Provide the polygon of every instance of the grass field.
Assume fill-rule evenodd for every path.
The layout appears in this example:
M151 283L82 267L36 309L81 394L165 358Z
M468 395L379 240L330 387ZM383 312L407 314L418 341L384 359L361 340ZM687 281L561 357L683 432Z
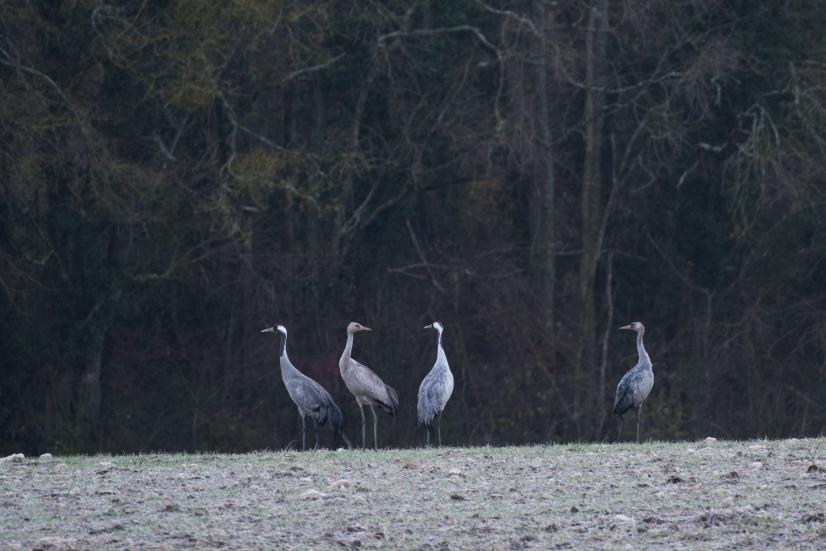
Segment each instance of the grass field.
M48 462L32 461L0 463L0 547L8 549L175 548L264 548L547 549L660 547L670 549L750 548L826 548L826 438L802 440L624 445L563 445L499 448L449 448L420 450L282 452L239 455L169 455L58 457Z

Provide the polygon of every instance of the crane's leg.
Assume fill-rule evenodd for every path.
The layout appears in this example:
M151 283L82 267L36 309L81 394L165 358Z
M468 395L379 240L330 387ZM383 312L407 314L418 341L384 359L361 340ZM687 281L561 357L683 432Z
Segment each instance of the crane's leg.
M636 414L637 427L636 434L636 440L638 444L640 441L640 423L641 417L642 403L638 406Z
M361 416L362 424L362 448L366 450L366 438L365 434L366 418L363 409L363 405L359 404Z
M306 451L306 430L305 419L304 415L300 413L301 422L302 428L302 451Z
M622 416L618 416L618 431L617 442L621 442L622 427L623 423L623 418Z
M430 429L429 425L427 425L425 426L426 430L426 447L430 448Z
M374 407L371 404L370 409L372 413L373 421L374 443L374 450L378 451L377 450L377 418Z
M317 450L319 446L318 437L318 420L314 418L313 420L314 424L314 450Z
M441 435L441 414L439 414L436 419L437 423L437 424L438 446L441 447L442 446Z

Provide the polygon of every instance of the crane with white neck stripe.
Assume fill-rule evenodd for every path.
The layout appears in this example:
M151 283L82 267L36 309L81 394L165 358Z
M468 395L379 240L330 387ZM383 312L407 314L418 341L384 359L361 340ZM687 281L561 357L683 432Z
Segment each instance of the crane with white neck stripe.
M421 383L418 394L417 412L419 423L425 427L427 432L427 445L430 446L430 428L435 421L439 446L441 446L441 420L444 409L453 392L454 382L453 374L450 369L442 343L443 324L437 321L423 328L432 329L437 332L437 352L435 364Z
M636 441L639 442L641 412L643 403L653 388L654 380L653 365L643 343L645 328L641 322L634 322L618 329L635 331L637 335L636 342L638 354L638 363L622 377L617 387L613 411L619 418L618 441L621 436L623 415L633 407L636 411Z
M318 448L318 427L328 425L332 428L335 436L335 447L339 447L343 432L343 416L340 409L330 395L319 383L302 373L293 365L288 356L286 347L287 335L287 330L282 324L261 330L261 333L278 333L280 337L280 367L282 379L290 397L297 407L301 419L302 429L302 449L306 449L306 432L305 417L310 417L314 424L315 444L314 450Z

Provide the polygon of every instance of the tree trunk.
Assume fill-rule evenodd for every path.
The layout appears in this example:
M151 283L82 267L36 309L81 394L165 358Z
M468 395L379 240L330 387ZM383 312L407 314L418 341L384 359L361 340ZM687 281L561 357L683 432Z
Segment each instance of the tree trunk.
M106 332L103 327L95 327L90 328L86 339L84 352L82 358L82 370L79 378L76 402L76 429L85 449L89 452L95 452L99 447L101 400L101 371L103 347Z
M613 253L608 254L605 281L606 319L603 333L601 357L597 390L594 400L594 410L597 416L595 433L596 437L601 439L604 432L609 410L606 406L606 401L609 397L606 391L607 372L609 360L609 342L614 323L613 264Z
M546 4L538 0L534 2L535 16L540 33L539 42L539 62L536 69L537 87L535 106L539 123L539 135L536 140L535 170L534 179L538 206L536 214L538 218L531 248L532 264L544 314L545 330L553 339L554 331L554 301L556 282L556 270L554 248L556 239L554 210L555 200L555 184L553 137L550 122L547 43L548 16Z
M102 425L101 421L102 385L102 369L105 340L114 323L122 293L118 288L110 288L101 295L85 320L81 329L83 333L80 343L82 349L80 359L81 363L79 376L77 380L77 392L74 405L76 433L83 448L90 453L98 452L101 448Z
M595 276L601 253L600 234L601 219L602 153L605 96L604 91L605 56L607 36L607 0L593 0L589 20L586 42L586 91L584 121L585 133L581 203L582 242L579 271L579 294L580 302L579 345L574 382L578 398L575 405L576 425L580 437L586 437L585 429L590 420L582 418L582 406L589 403L587 383L589 374L595 366L595 321L594 317L595 299Z

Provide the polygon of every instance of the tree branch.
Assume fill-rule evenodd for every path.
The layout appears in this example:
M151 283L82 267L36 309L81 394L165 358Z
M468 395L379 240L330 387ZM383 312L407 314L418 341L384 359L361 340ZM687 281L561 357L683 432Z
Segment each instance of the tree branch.
M537 37L541 36L541 32L536 27L531 20L526 17L509 10L496 9L481 0L476 1L486 10L492 13L505 16L512 19L525 26Z
M297 78L312 72L320 71L329 67L347 55L343 53L323 63L308 67L293 71L281 80L280 84L285 84Z
M395 31L378 36L378 43L380 47L385 47L385 42L393 38L408 36L429 36L441 34L458 33L468 32L474 35L485 48L497 58L501 58L500 52L484 35L479 28L468 25L458 25L460 26L430 29L419 29L408 31Z

